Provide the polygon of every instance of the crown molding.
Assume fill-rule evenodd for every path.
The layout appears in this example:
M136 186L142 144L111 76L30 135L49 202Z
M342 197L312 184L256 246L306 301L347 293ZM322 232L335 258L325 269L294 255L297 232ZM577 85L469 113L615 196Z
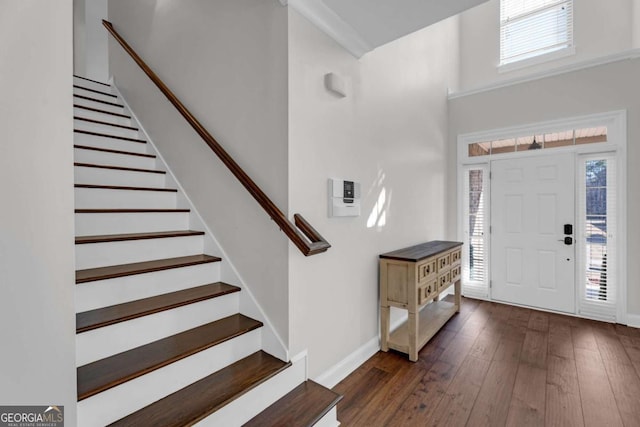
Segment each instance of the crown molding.
M287 4L328 35L358 59L374 48L351 26L341 18L321 0L279 0L283 5Z

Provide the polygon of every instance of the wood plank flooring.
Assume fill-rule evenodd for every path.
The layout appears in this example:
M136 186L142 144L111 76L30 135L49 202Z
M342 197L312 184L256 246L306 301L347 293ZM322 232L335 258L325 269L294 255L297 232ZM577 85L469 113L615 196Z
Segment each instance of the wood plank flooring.
M379 352L336 386L334 391L345 396L338 406L338 417L343 427L358 426L640 426L640 329L576 318L483 301L463 299L462 308L420 352L418 361L412 364L404 354L392 351Z

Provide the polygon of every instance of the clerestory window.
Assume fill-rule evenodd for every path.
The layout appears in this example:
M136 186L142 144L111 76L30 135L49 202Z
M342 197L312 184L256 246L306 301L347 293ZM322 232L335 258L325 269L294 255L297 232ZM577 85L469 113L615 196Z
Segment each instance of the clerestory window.
M573 0L501 0L500 21L500 62L501 66L552 53L573 48Z

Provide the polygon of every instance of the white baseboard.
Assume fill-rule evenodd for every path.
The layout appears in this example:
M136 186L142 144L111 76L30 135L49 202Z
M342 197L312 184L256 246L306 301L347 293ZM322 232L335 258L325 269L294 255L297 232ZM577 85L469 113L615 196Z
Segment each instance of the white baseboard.
M356 369L377 352L380 350L380 336L373 338L350 354L339 362L315 378L313 378L314 381L328 388L332 388ZM390 331L393 331L403 324L407 319L407 315L405 314L393 321L390 325ZM443 297L447 295L450 292L444 292Z
M332 388L356 369L372 356L380 350L379 339L378 337L374 337L335 365L312 380L330 389Z
M640 328L640 315L634 314L629 314L628 312L627 317L627 326L631 327Z

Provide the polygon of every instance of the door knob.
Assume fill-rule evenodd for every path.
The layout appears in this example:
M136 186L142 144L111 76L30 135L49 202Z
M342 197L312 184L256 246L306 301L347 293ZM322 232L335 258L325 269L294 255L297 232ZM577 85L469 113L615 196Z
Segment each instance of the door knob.
M562 242L566 245L572 245L573 241L572 237L565 237L564 239L560 239L557 241Z

